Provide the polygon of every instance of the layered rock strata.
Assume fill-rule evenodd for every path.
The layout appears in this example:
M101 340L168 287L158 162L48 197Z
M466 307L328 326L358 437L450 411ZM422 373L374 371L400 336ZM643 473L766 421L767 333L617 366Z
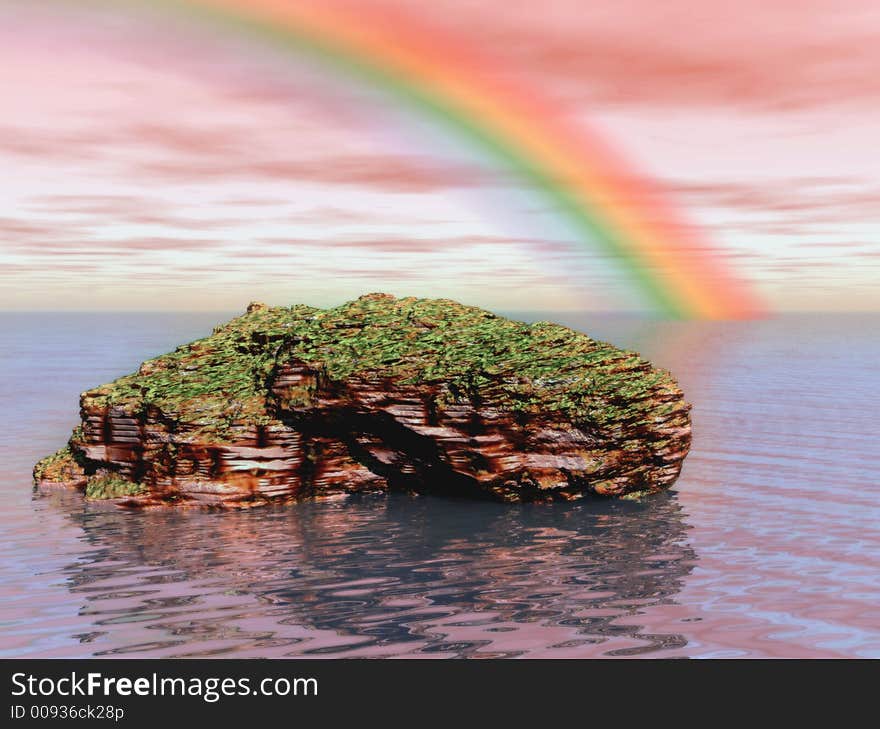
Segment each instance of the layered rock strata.
M65 448L37 464L33 476L39 486L62 485L82 489L89 499L107 499L124 506L201 504L246 507L269 502L392 489L514 501L574 500L585 495L620 496L657 492L675 482L691 442L690 408L672 377L637 356L566 328L545 322L528 325L446 300L428 300L371 294L329 311L303 306L276 309L253 303L247 313L215 329L212 335L144 363L137 372L81 395L81 421Z

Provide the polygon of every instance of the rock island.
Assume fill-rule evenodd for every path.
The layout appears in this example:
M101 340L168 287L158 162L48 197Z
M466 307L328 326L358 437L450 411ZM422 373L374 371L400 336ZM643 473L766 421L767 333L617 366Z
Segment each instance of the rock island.
M635 497L668 488L678 476L691 441L690 407L673 378L636 355L559 325L543 322L529 325L448 300L415 299L373 293L327 311L303 305L276 308L253 303L244 314L215 329L212 335L143 363L137 372L81 394L80 421L65 448L37 463L33 476L38 487L65 486L82 490L87 499L110 501L121 506L200 505L243 508L271 502L390 490L495 499L508 502L571 500L590 495Z

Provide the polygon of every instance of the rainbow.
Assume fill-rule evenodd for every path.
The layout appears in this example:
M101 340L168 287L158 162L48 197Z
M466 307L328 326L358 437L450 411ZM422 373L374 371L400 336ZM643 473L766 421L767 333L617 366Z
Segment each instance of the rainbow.
M439 121L541 193L585 245L601 247L624 267L642 294L660 314L678 318L747 318L760 313L760 307L747 286L729 271L713 248L662 201L660 192L614 153L595 131L568 124L557 106L542 98L538 90L511 84L472 48L424 26L411 17L367 2L344 0L161 0L148 3L255 37L298 54L308 54L337 71L388 92L399 101Z

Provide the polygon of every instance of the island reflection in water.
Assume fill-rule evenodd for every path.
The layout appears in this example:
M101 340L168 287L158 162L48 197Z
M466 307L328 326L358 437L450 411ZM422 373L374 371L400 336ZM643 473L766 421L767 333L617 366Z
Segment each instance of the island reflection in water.
M573 504L511 505L398 495L366 497L222 514L200 511L130 513L86 507L72 494L54 494L49 498L79 526L89 547L78 561L63 568L72 595L81 603L79 613L93 628L77 637L97 655L178 656L365 656L510 657L526 655L642 655L687 644L676 631L653 632L647 625L649 611L668 612L696 556L686 543L686 528L676 496L667 493L640 503L591 500Z

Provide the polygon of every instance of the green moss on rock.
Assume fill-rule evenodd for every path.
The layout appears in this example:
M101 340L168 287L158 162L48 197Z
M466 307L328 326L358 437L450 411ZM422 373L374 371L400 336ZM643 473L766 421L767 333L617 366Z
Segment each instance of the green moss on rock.
M170 353L144 362L137 372L85 393L82 399L83 407L115 407L133 415L154 408L184 424L196 426L196 431L222 439L232 423L240 421L264 424L271 420L265 409L266 381L274 363L276 351L298 326L316 311L310 307L271 308L251 305L248 313L216 328L211 336L179 347Z
M93 476L88 480L85 490L86 497L93 500L103 500L144 495L148 490L144 485L131 482L114 473L107 473Z
M252 307L250 312L216 328L211 336L177 348L174 352L145 362L138 372L86 393L83 403L118 407L131 413L153 405L165 413L222 435L230 421L266 423L266 381L280 352L322 369L329 379L341 381L358 374L397 378L414 383L445 382L451 398L473 396L489 385L516 411L560 410L572 417L582 416L606 423L639 414L639 399L658 386L676 387L666 372L652 368L638 356L559 325L543 322L530 325L444 299L397 298L373 293L333 309L321 310L305 306L282 308Z
M35 483L44 482L78 484L86 479L81 457L71 449L69 443L55 453L40 460L34 467L33 476Z

